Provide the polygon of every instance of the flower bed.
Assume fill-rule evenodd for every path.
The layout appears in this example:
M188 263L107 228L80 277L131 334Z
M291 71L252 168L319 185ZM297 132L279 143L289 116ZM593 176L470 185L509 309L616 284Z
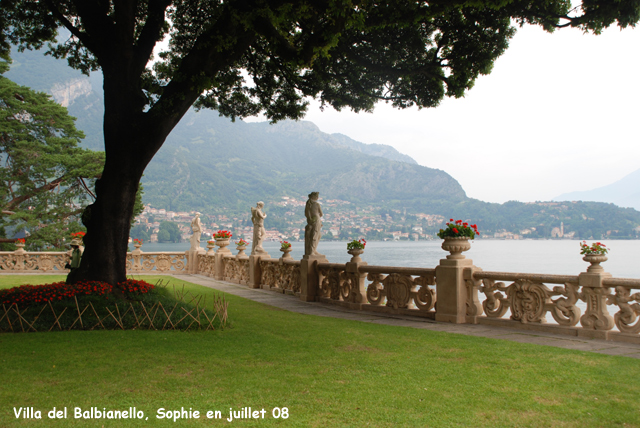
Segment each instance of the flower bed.
M0 304L9 305L16 304L22 307L37 304L72 299L76 296L104 296L107 300L109 294L113 293L113 288L110 284L98 281L87 281L70 285L62 282L40 285L24 285L16 287L10 289L0 290ZM141 280L129 279L118 284L119 288L129 295L138 295L147 293L154 288L154 285Z

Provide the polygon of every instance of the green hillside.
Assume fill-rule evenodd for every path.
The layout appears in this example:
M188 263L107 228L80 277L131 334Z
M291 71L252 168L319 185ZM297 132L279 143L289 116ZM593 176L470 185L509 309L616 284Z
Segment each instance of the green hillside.
M145 202L175 210L188 210L213 211L221 205L227 208L254 204L258 200L277 200L286 195L303 196L315 189L328 198L368 203L395 200L413 200L419 195L432 200L461 201L466 197L458 182L444 172L409 163L393 161L347 148L334 140L332 136L321 132L313 123L286 121L279 124L231 122L212 111L189 112L173 132L147 169L143 181L145 188Z
M272 205L286 195L304 200L309 192L318 190L323 198L349 201L356 207L365 207L378 213L407 212L399 226L410 231L418 212L472 220L488 235L505 232L536 238L550 238L554 228L563 227L572 237L581 239L607 237L626 238L639 237L640 212L606 203L584 202L488 203L468 198L458 182L444 171L417 165L414 160L389 146L363 144L340 134L326 135L310 122L285 121L277 124L235 122L219 117L215 111L190 111L171 134L145 172L143 179L145 204L174 211L200 211L204 213L248 214L248 207L263 199L272 210L271 221L284 222L285 210ZM13 54L14 65L6 76L20 84L51 93L67 101L70 113L78 118L77 127L86 132L85 147L102 150L102 107L101 76L99 72L87 77L69 68L65 62L30 51ZM291 220L300 222L303 213L298 213Z

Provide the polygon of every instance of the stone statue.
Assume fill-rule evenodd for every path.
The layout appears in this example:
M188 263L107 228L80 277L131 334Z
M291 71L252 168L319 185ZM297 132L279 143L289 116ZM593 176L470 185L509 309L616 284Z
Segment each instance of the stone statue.
M253 225L253 233L252 248L251 255L259 253L266 253L262 246L263 240L266 234L264 224L264 220L267 215L263 213L262 209L264 206L264 202L259 201L256 206L251 208L251 218Z
M317 247L320 240L322 223L321 218L323 215L320 203L318 202L319 192L313 192L308 195L309 197L305 207L305 216L307 220L307 224L305 228L305 256L316 255L322 255L317 252Z
M190 249L192 251L198 251L200 248L200 243L202 231L202 227L200 219L200 213L196 212L195 216L191 223L191 227L193 234L190 239L191 246Z

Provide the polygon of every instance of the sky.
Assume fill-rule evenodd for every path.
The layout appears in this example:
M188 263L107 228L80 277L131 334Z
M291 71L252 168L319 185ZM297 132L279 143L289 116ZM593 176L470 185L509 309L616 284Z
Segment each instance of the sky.
M499 204L513 199L524 202L549 200L563 193L598 188L612 183L640 168L639 106L640 92L640 29L610 28L598 36L585 34L575 29L562 29L550 34L537 27L528 26L518 30L505 54L496 61L492 73L478 78L474 87L462 99L445 99L438 108L397 110L387 104L378 104L373 113L354 113L348 110L338 112L329 107L321 112L317 104L311 106L305 119L315 123L323 132L344 134L363 143L387 144L412 157L421 165L446 171L459 182L469 197Z

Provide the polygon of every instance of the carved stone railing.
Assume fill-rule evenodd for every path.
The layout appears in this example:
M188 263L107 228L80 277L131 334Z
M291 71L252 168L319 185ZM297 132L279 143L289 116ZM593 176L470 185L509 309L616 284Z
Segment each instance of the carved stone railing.
M576 304L579 298L578 276L549 275L475 271L466 282L468 294L467 309L467 316L480 316L484 314L487 318L501 318L510 310L510 320L518 321L523 324L534 323L542 324L547 322L547 313L551 314L557 323L564 326L574 326L580 321L580 310ZM478 296L479 292L484 294L485 299L481 304ZM550 288L545 284L560 284ZM511 282L508 286L504 281Z
M463 256L453 252L434 269L379 266L370 266L357 257L344 264L329 263L324 256L310 256L298 261L286 255L278 259L270 258L267 254L246 256L242 251L236 256L223 247L214 252L211 248L205 255L200 249L183 253L145 253L137 249L127 255L127 273L178 274L199 273L213 278L294 295L305 301L319 301L356 309L424 317L444 322L500 325L532 330L551 331L555 333L640 343L640 279L614 278L599 265L603 260L589 261L592 265L578 276L496 272L483 271ZM20 272L67 272L64 266L70 259L70 252L27 252L20 248L13 252L0 252L0 269L3 273Z
M187 253L157 252L143 252L139 250L135 250L132 252L127 253L126 264L127 274L145 273L162 274L188 274L187 266L188 262Z
M215 257L205 254L197 254L197 258L198 262L197 267L197 273L211 277L215 278L216 274L215 265Z
M435 269L380 266L371 266L359 263L336 264L330 263L318 263L319 285L319 300L328 303L340 304L356 309L411 315L431 318L435 317L436 290ZM365 281L369 281L368 286Z
M614 278L607 274L599 274L582 273L578 276L488 272L475 269L467 275L467 321L473 323L497 324L516 323L520 328L544 330L565 334L640 343L640 292L632 292L640 289L640 279L630 279ZM484 294L485 300L480 304L479 293ZM609 307L616 311L612 317Z
M284 293L299 295L301 283L300 276L300 262L292 259L281 259L266 258L259 261L261 274L260 283L261 287Z
M72 252L28 252L21 249L11 252L0 252L0 270L5 273L55 273L66 274L70 271L64 267L70 260ZM127 253L126 264L127 274L145 273L162 274L187 274L187 257L186 253L154 252L145 253L139 250Z
M35 273L45 272L50 273L68 273L69 271L64 267L70 260L71 252L28 252L22 249L11 252L0 252L0 271L4 272Z
M249 257L227 256L229 255L223 257L224 280L227 281L245 285L248 284L250 275L249 266Z
M603 279L603 285L610 287L614 287L616 293L606 293L607 303L612 304L618 307L619 311L614 314L614 323L620 332L626 334L638 335L640 332L640 292L631 293L632 290L640 290L640 280L616 278Z

